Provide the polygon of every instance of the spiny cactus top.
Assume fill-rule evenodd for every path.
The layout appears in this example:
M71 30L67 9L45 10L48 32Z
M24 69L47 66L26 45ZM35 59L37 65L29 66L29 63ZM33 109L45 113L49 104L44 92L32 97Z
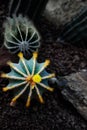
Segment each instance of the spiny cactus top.
M23 52L23 53L26 57L26 54L33 53L31 52L37 51L38 47L39 49L40 43L40 36L38 32L34 26L26 17L22 17L21 15L17 16L19 17L13 16L13 18L11 18L9 17L6 21L4 25L5 30L4 37L5 41L4 44L7 49L11 52L14 53Z
M6 78L10 79L9 80L9 82L8 86L3 88L3 91L5 91L13 89L18 89L14 91L16 91L15 96L12 100L11 103L11 105L14 105L16 101L26 90L28 91L28 95L26 96L28 96L26 104L26 107L29 107L31 98L33 93L38 95L40 102L43 103L44 101L42 97L42 93L43 93L45 89L51 91L53 91L53 88L49 87L48 83L48 79L53 77L56 75L54 74L50 74L46 72L45 68L49 65L50 61L48 60L47 60L43 63L38 63L36 60L38 55L36 51L35 53L34 51L33 56L30 60L27 60L24 58L22 53L19 53L18 55L20 59L18 64L16 63L14 63L8 62L8 66L9 64L11 68L11 72L7 74L2 74L1 77Z

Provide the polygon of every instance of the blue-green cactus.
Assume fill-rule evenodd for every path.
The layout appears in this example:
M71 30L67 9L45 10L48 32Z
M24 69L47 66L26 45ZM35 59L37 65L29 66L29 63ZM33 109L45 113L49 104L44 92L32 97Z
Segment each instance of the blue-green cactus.
M9 17L4 24L5 31L4 36L5 41L4 42L5 47L12 53L16 53L21 52L26 56L26 54L29 54L35 51L37 51L37 50L40 46L40 36L38 32L31 21L30 21L25 17L24 17L21 15L17 16L19 17L14 16L11 18Z
M47 60L43 63L38 63L36 59L37 59L38 54L39 53L35 52L34 51L33 56L30 60L26 60L23 56L23 54L21 53L18 54L19 58L20 58L19 63L14 63L8 62L8 66L9 64L11 68L11 72L7 74L2 73L1 77L9 79L9 83L8 86L3 88L3 91L11 90L13 89L17 89L15 97L12 99L11 104L12 105L14 105L16 101L25 91L29 91L27 96L28 96L26 104L26 107L29 107L30 106L30 102L33 92L37 92L36 93L38 96L41 103L45 102L44 101L42 97L42 93L43 93L45 89L51 91L53 91L53 88L49 87L48 83L48 79L54 77L55 75L54 73L52 74L47 73L45 69L49 64L50 62L51 61Z

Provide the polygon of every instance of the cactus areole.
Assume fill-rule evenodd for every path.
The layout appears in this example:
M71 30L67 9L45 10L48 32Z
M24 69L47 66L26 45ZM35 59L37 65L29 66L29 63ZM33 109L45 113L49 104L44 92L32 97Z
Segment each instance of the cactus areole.
M26 103L26 107L29 107L30 105L31 97L34 95L31 95L35 92L38 96L39 99L41 103L44 103L44 101L42 97L42 95L45 89L46 90L53 91L53 88L49 87L48 83L48 79L53 77L55 76L54 72L53 74L49 74L45 69L50 63L50 62L51 61L47 60L43 63L38 63L37 60L38 53L36 52L33 53L33 57L29 60L27 60L23 57L23 53L20 52L18 55L19 57L19 63L16 63L8 62L8 64L11 68L11 72L10 72L7 74L2 73L1 77L9 79L9 83L8 86L3 88L3 91L6 92L8 90L17 89L17 91L15 91L15 95L10 104L13 106L16 102L17 99L23 94L24 94L25 91L28 91L27 99Z

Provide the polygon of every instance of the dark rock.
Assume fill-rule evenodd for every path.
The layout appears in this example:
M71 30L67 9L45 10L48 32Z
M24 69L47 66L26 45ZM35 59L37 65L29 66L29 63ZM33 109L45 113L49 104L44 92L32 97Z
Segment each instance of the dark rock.
M47 19L58 26L63 25L68 22L72 20L71 19L82 9L80 8L85 8L87 4L87 0L83 1L84 0L73 0L75 1L71 0L49 0L49 1L46 8L45 13L44 13Z
M61 35L60 33L60 38L63 42L63 40L69 43L69 42L75 44L75 45L79 44L77 45L82 45L84 48L87 43L87 34L86 36L87 32L86 34L87 28L87 6L84 8L80 10L82 11L78 11L80 12L68 23L67 23L62 31ZM59 41L59 38L58 39Z
M72 75L66 76L64 77L66 82L64 83L64 80L59 81L59 80L54 79L53 82L54 83L58 83L56 84L60 87L58 88L61 88L61 92L65 99L69 101L69 102L73 104L73 105L77 110L83 117L84 118L87 120L87 70L83 70L81 71L76 73L70 74ZM64 84L62 84L63 82Z

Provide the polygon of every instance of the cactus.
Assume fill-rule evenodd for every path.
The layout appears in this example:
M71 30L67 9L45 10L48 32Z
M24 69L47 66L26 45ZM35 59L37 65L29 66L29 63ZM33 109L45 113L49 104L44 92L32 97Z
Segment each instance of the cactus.
M5 41L4 42L5 47L12 53L24 52L23 53L26 57L26 54L29 54L35 51L37 51L37 50L40 46L40 36L38 32L31 21L30 21L25 17L24 17L21 15L17 16L19 17L14 16L13 18L8 18L4 25L5 30L4 37Z
M36 52L33 53L33 57L29 60L27 60L23 57L23 53L20 52L18 55L20 59L19 62L20 63L14 63L8 62L8 66L9 64L11 68L11 72L10 72L7 74L2 73L1 77L4 78L5 78L9 79L9 83L8 86L3 88L3 91L6 92L8 90L16 89L15 92L15 96L12 100L10 104L10 105L14 106L14 103L15 105L17 99L26 91L29 93L27 93L28 99L27 97L26 107L29 107L30 105L31 98L33 97L33 92L35 95L35 92L38 96L41 103L44 103L44 101L42 97L42 95L45 89L46 90L53 91L53 88L49 87L48 83L48 79L49 79L55 76L55 74L50 74L44 69L49 65L50 61L48 60L47 60L43 63L39 63L35 60L37 60L38 53Z
M43 11L48 1L49 0L11 0L9 6L9 16L13 17L11 16L15 15L16 15L16 16L20 14L24 15L25 17L25 15L29 16L29 18L33 20L37 20L38 19L40 15Z
M86 43L87 39L87 7L86 7L80 11L79 14L74 17L70 23L66 24L62 33L61 34L60 38L61 40L65 40L66 42L77 43L82 42Z

